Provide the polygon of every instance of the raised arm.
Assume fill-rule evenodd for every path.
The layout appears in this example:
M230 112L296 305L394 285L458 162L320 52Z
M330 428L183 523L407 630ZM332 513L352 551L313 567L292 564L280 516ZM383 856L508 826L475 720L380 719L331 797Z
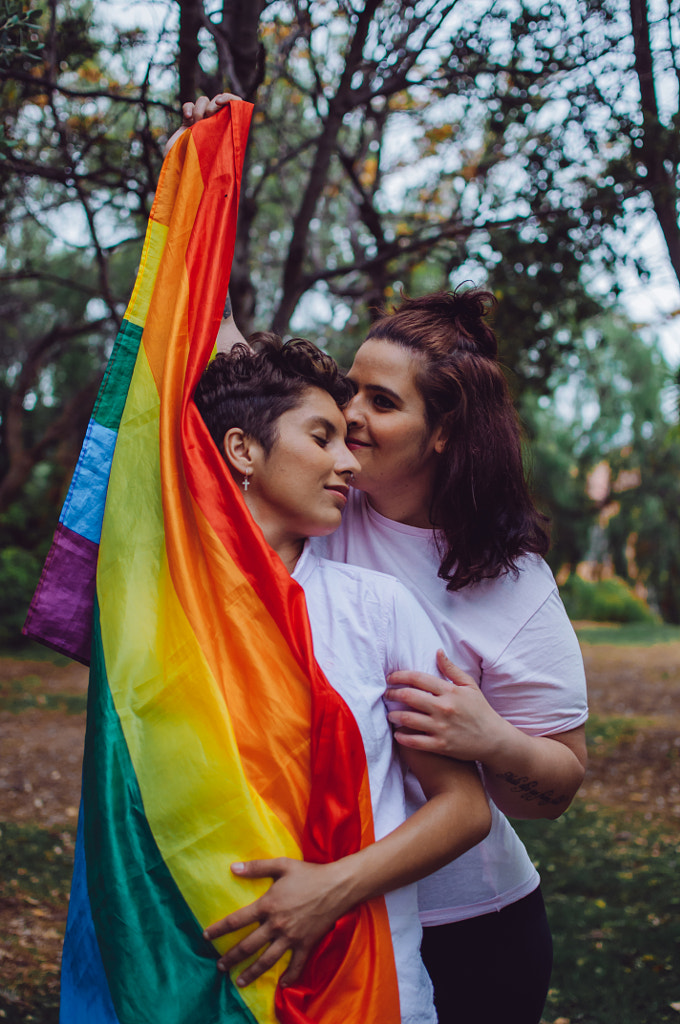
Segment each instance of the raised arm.
M405 758L421 784L428 801L392 833L354 854L327 865L310 864L283 858L231 866L233 871L243 877L272 877L276 881L262 898L210 926L204 935L211 940L259 922L257 928L219 959L218 967L225 972L269 943L268 947L237 979L238 986L248 985L277 962L287 951L293 951L290 963L281 980L282 986L296 981L313 946L331 928L337 919L359 904L424 877L476 845L487 835L492 822L489 807L475 766L415 751L405 751Z
M233 93L220 93L212 97L200 96L194 101L185 102L182 107L182 124L169 139L164 150L165 156L185 130L200 121L217 113L232 101L241 99ZM246 340L240 331L234 320L231 309L231 303L228 296L223 318L217 333L216 343L217 351L228 352L237 343L247 344Z

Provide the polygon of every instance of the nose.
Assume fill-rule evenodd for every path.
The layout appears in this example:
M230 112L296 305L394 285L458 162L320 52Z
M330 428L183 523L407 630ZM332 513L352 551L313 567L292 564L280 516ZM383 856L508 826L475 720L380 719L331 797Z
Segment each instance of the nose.
M343 476L352 475L359 472L361 467L360 464L354 455L343 443L343 450L338 455L335 466L335 470L338 475Z
M362 409L362 402L360 394L356 393L344 408L343 412L348 426L358 426L364 424L364 415Z

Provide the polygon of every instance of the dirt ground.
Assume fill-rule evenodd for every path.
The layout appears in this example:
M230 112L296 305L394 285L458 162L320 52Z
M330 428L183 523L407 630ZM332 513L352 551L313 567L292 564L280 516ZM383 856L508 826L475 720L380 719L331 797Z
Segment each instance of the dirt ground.
M579 795L580 800L601 803L613 808L641 810L648 821L656 820L677 827L680 820L680 642L638 648L582 644L587 675L591 716L604 726L604 743L598 742L595 721L590 725L589 770ZM614 738L607 741L607 727L609 721Z
M602 805L644 815L647 820L677 828L680 811L680 642L641 648L583 644L592 714L589 773L577 799L592 807ZM73 663L63 666L0 658L0 823L38 826L51 832L58 855L68 855L75 838L85 717L82 705L87 686L87 669ZM21 867L9 884L0 885L0 993L28 991L39 975L43 993L57 992L60 950L66 914L65 895L54 890L52 899L38 898L22 885ZM21 694L25 689L30 697L21 704Z

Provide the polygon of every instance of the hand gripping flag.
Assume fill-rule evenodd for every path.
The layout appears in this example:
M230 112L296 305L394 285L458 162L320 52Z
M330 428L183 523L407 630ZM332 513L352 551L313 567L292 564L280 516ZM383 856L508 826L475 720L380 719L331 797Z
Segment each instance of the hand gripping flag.
M216 948L201 937L205 926L258 897L270 883L233 877L231 862L281 856L329 863L371 842L374 836L364 751L356 721L315 663L304 595L266 543L247 510L191 398L212 351L228 287L244 153L252 107L240 101L182 135L164 162L132 298L106 373L53 545L27 621L26 633L83 660L91 659L81 810L62 972L62 1024L233 1024L278 1021L288 1024L398 1024L400 1005L385 901L375 899L342 918L316 948L298 985L277 989L281 966L242 991L216 970Z

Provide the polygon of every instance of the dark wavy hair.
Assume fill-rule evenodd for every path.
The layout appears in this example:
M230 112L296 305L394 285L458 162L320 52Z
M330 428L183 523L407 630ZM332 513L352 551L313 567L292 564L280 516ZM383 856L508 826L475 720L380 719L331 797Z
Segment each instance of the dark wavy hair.
M508 571L517 572L516 558L526 553L545 554L549 546L548 519L535 506L527 486L523 464L519 422L498 357L497 338L486 318L496 304L493 294L473 288L465 291L436 293L415 299L406 297L393 312L385 312L372 324L367 338L389 341L417 353L416 385L423 399L430 431L441 424L446 430L446 445L438 460L429 516L439 531L441 561L439 576L447 581L447 589L455 591L484 579L493 579Z
M294 338L284 343L276 334L259 331L248 338L249 345L238 343L227 353L220 353L208 364L199 381L193 398L213 439L221 452L225 433L232 427L239 427L260 444L268 455L277 437L277 421L282 414L299 405L306 391L312 387L326 391L342 409L354 394L354 387L340 372L334 360L306 339Z

